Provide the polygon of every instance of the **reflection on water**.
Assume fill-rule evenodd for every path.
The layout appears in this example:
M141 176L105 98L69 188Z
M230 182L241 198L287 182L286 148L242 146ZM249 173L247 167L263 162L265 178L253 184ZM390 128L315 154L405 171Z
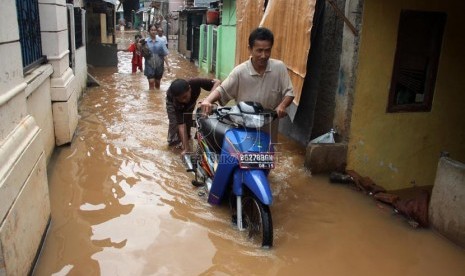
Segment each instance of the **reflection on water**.
M165 92L170 82L178 77L188 78L199 75L198 69L191 63L176 54L171 55L172 72L165 75L159 92L148 91L147 79L141 73L131 74L130 53L119 52L119 68L97 68L92 73L103 86L88 89L81 100L79 108L80 120L72 145L57 148L49 166L49 177L52 206L52 224L35 271L36 275L275 275L438 275L465 275L465 252L429 230L412 230L403 218L349 187L329 184L326 176L312 176L302 166L305 149L282 137L280 162L270 177L273 187L274 203L272 210L275 235L274 248L267 250L257 249L247 242L245 235L234 229L227 206L211 207L190 183L191 176L185 172L181 164L178 150L168 148L166 143L167 121L165 110Z

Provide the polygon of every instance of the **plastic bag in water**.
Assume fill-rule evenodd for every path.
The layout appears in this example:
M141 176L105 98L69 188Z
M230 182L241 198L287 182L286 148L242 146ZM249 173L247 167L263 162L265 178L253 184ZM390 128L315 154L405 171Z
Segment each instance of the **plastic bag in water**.
M334 136L335 131L332 128L330 131L310 141L310 143L335 143Z

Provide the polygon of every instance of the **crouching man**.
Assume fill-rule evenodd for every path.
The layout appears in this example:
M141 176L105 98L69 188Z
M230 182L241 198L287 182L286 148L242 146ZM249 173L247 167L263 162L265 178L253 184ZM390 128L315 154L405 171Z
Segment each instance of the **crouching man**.
M192 116L193 112L202 89L210 92L216 89L221 83L221 81L216 79L200 78L194 78L189 80L177 79L172 82L167 92L166 101L166 105L169 122L169 127L167 141L170 146L182 145L181 156L190 151L189 140L191 138Z

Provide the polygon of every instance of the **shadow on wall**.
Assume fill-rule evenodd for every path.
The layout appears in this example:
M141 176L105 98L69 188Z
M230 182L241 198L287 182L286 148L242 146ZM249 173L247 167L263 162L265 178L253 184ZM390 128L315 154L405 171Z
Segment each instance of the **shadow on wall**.
M117 66L118 61L117 54L117 44L87 44L87 63L97 67L106 67Z

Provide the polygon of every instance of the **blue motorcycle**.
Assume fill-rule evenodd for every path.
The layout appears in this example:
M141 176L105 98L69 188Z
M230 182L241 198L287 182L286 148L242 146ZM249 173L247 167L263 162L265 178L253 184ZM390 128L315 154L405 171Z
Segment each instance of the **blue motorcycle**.
M212 115L206 116L202 115L199 108L194 116L197 131L196 135L197 145L193 154L184 156L187 171L194 173L193 185L205 189L200 193L208 195L208 203L218 205L228 198L232 212L233 220L240 231L247 231L250 239L264 247L271 247L273 243L273 228L270 207L272 203L272 194L268 180L268 174L274 167L275 157L269 134L261 129L265 126L269 126L272 120L276 118L276 112L271 110L264 110L259 103L251 102L239 102L236 106L216 108Z

